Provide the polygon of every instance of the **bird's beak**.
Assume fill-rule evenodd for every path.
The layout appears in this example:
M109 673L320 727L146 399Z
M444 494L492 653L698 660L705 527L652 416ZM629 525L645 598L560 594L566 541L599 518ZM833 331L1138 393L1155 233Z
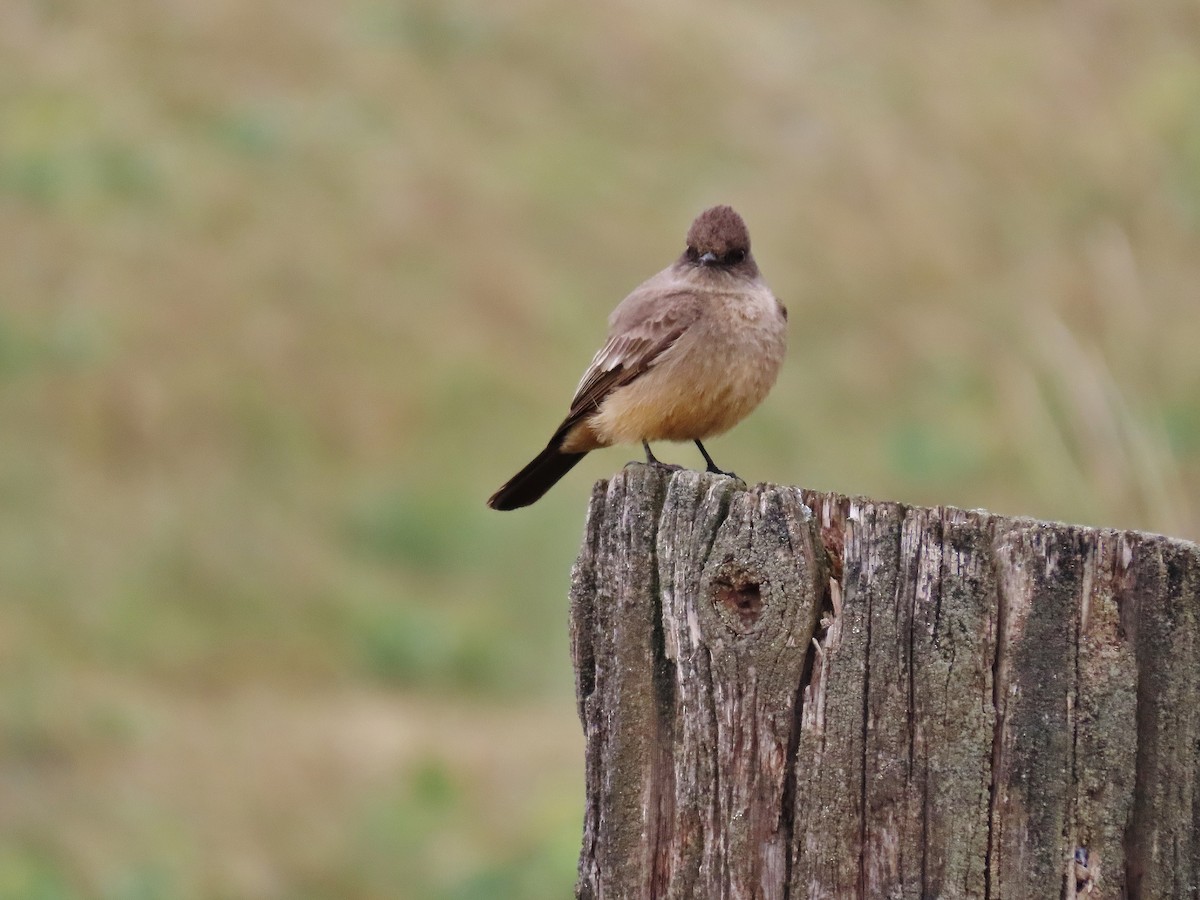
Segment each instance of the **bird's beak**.
M699 260L700 264L705 266L714 264L718 260L714 252L708 251L701 256Z

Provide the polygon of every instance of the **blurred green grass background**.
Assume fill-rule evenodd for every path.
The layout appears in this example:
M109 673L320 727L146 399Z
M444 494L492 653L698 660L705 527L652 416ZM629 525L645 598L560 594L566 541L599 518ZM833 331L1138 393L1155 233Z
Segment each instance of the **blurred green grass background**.
M1198 537L1200 521L1200 9L1194 2L1018 4L689 3L235 2L16 0L0 8L0 860L0 898L557 898L570 895L582 813L582 757L567 648L566 590L590 484L638 455L633 448L595 453L536 508L503 516L484 509L484 498L545 442L600 339L610 307L679 252L688 222L706 204L729 201L747 217L763 272L791 309L790 358L777 389L750 421L711 445L717 460L752 479ZM662 448L667 458L697 464L692 448Z

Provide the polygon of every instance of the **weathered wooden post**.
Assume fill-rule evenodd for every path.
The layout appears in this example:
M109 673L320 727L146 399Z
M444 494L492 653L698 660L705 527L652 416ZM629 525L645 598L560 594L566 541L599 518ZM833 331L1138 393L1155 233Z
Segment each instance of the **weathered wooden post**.
M725 477L632 465L595 489L572 585L572 638L580 717L585 729L587 806L576 896L583 898L1107 898L1200 897L1200 547L1185 541L944 508L929 509L774 486L749 488Z

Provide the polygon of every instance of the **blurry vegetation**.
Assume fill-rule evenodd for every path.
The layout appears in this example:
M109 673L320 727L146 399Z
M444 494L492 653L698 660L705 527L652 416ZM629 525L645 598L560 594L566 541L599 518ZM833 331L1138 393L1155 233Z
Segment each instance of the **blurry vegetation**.
M677 254L691 216L708 203L733 202L748 219L764 273L791 310L791 357L778 387L762 409L712 451L747 478L1200 537L1200 56L1200 11L1194 3L938 4L599 4L415 2L150 4L15 0L0 8L0 564L0 898L559 898L569 894L580 833L582 757L568 658L566 591L590 484L639 454L635 447L596 453L533 510L500 516L483 499L542 445L556 423L617 299ZM687 446L661 451L696 465Z

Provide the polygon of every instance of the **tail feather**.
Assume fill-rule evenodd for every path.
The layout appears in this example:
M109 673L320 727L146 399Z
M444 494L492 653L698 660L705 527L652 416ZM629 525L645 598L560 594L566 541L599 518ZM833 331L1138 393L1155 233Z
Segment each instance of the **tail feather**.
M557 441L552 441L543 451L500 488L487 502L488 507L499 510L510 510L530 505L539 499L587 454L583 453L567 453L559 450Z

